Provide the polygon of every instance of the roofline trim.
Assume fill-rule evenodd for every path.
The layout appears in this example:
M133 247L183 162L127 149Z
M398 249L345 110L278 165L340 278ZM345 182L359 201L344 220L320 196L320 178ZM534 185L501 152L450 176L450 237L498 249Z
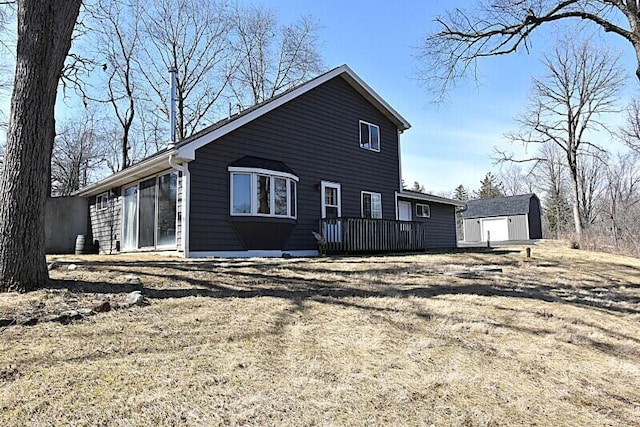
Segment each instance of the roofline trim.
M177 152L176 157L188 161L195 160L195 151L200 148L233 131L298 97L332 79L338 76L344 75L348 76L347 82L353 86L353 82L360 86L366 94L371 97L370 102L377 103L377 107L386 111L397 120L401 130L405 130L410 128L410 123L405 119L385 101L345 64L316 78L311 80L281 97L276 98L255 109L255 110L212 131L204 134L176 148Z
M442 197L424 193L422 194L417 194L409 193L402 191L396 192L397 197L401 197L410 199L423 201L427 201L435 203L447 204L455 206L462 207L466 206L466 202Z
M81 189L73 193L74 196L88 197L102 192L105 190L120 186L128 182L132 181L132 175L145 172L153 169L167 162L167 168L169 168L168 160L173 151L169 151L156 157L152 157L116 173L102 180Z

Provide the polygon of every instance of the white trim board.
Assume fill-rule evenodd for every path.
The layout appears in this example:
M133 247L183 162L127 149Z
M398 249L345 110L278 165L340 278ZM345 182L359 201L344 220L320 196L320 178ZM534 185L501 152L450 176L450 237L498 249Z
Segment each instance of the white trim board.
M319 254L318 250L295 250L291 251L273 250L249 250L245 251L192 251L189 255L190 258L205 258L209 257L230 258L265 258L282 257L286 255L293 257L311 257L318 256Z

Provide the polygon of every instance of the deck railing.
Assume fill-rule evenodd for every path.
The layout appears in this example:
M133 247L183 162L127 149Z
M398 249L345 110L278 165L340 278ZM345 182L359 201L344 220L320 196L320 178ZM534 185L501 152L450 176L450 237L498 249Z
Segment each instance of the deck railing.
M375 252L420 251L425 249L427 236L426 223L393 220L354 218L342 217L340 218L329 218L320 220L320 234L323 239L324 248L327 253L356 253Z

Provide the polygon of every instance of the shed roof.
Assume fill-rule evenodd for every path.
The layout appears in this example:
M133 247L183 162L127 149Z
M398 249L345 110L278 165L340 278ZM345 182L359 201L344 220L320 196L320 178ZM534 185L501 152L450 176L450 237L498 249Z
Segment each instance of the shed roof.
M530 203L532 198L537 198L536 194L530 193L528 194L488 199L471 200L467 202L467 207L463 213L463 217L468 219L473 218L477 218L503 216L528 214L530 211Z

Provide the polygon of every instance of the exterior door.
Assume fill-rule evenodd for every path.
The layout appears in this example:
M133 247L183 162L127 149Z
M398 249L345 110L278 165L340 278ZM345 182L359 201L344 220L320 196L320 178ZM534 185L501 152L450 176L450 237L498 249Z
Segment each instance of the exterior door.
M138 242L138 186L134 185L124 189L123 194L124 194L123 201L123 232L122 243L123 249L132 249L137 248Z
M505 241L509 239L508 232L508 227L507 218L496 218L494 219L486 219L482 220L482 241Z
M139 183L139 227L138 248L155 247L156 205L156 177Z
M321 211L322 218L332 220L324 223L323 234L327 241L328 242L342 242L342 227L339 219L341 216L341 184L326 181L322 181L321 188Z
M412 219L412 206L411 202L402 201L398 201L398 219L401 221L411 221Z

